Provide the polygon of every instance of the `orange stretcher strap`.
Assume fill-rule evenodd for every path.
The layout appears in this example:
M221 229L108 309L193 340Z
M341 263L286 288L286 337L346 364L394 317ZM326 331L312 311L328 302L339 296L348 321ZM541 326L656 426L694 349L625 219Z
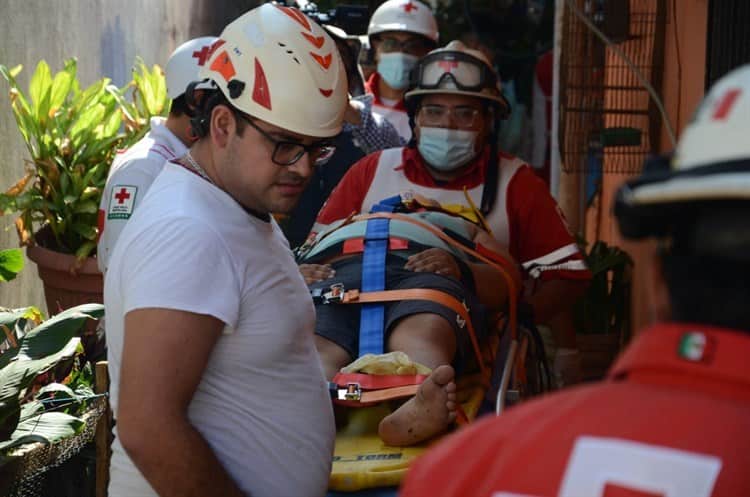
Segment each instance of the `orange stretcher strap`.
M359 373L344 373L338 372L331 381L336 384L343 387L350 383L358 383L362 389L370 390L391 388L412 385L420 385L429 375L382 375Z
M341 303L350 304L389 302L405 300L425 300L435 302L449 308L458 314L464 321L483 377L489 378L489 371L484 363L472 322L467 310L463 303L451 295L438 290L428 289L403 289L401 290L391 290L363 293L357 290L346 291L342 297Z
M382 218L393 219L413 224L418 226L430 232L448 244L455 247L498 270L505 280L508 287L509 299L509 322L512 338L517 340L517 305L520 282L515 279L509 270L494 259L503 260L499 254L491 258L486 255L490 250L483 247L481 252L465 246L459 243L452 238L430 224L406 215L395 213L378 212L376 213L357 215L347 220L348 222L355 221L367 220L375 218Z

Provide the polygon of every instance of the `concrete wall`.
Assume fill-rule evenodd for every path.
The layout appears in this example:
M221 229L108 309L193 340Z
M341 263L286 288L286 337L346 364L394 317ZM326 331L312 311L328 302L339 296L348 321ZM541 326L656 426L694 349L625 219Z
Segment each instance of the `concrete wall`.
M148 64L163 63L176 46L189 38L191 15L190 2L178 0L133 0L126 2L119 0L0 0L0 62L10 67L23 63L24 69L19 78L24 89L38 61L44 58L54 71L61 69L63 60L72 56L78 57L79 78L85 86L103 76L109 76L118 87L130 80L130 68L136 56L140 55ZM7 82L1 80L0 88L0 189L5 190L22 176L24 160L28 158L28 153L18 132L9 106ZM27 261L27 266L16 281L0 284L0 306L13 307L28 305L44 306L42 288L33 263ZM0 217L0 248L18 247L18 241L13 223L15 216Z

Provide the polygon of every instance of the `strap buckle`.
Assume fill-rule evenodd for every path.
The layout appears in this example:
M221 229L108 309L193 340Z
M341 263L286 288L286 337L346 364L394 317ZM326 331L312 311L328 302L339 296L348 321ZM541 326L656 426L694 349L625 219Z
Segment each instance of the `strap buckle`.
M329 389L332 395L336 400L345 401L354 401L359 402L362 398L362 389L360 383L354 382L348 382L345 388L339 388L339 385L335 383L329 382Z
M340 303L343 301L345 293L345 288L343 283L335 283L330 286L327 291L323 288L317 288L312 290L311 293L314 304L325 304Z

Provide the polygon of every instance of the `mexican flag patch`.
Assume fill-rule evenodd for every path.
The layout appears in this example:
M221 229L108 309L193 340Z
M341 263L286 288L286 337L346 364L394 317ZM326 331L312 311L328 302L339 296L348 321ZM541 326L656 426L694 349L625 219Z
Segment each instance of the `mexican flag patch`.
M710 362L714 354L715 344L713 340L701 332L693 331L683 334L679 341L678 350L678 355L683 359L693 362Z
M138 188L136 186L122 185L115 185L112 190L107 211L107 219L129 219L132 214Z

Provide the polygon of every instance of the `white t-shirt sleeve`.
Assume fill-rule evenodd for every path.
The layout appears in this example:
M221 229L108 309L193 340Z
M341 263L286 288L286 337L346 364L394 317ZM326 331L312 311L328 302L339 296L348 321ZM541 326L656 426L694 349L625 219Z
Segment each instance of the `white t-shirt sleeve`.
M123 251L117 271L120 281L120 290L123 301L123 314L141 308L163 308L210 315L219 319L233 329L237 327L241 299L243 290L229 252L215 231L205 224L188 218L174 218L154 223L137 235L126 245L117 249Z

